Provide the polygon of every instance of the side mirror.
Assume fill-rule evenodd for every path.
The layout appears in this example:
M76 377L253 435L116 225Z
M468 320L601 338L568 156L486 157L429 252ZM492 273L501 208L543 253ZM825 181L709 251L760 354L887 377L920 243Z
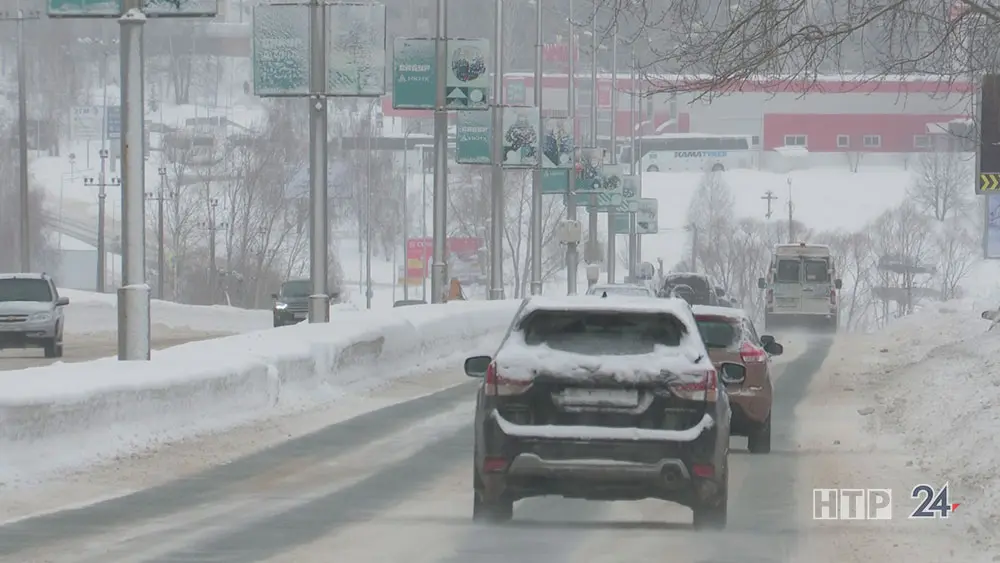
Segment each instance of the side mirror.
M775 338L771 335L766 335L766 334L760 336L760 340L762 345L766 347L766 346L770 344L775 343Z
M982 312L981 318L988 320L996 320L998 312L995 310L987 310Z
M278 294L276 293L272 293L271 295L272 299L278 300Z
M766 287L766 282L765 278L761 277L759 278L758 279L757 284L759 289L765 289Z
M783 354L783 345L773 341L765 345L764 348L765 352L772 356L779 356Z
M741 364L730 362L722 362L719 366L720 378L724 384L740 384L746 379L746 367Z
M843 289L842 288L842 280L840 279L835 279L834 281L834 285L837 290Z
M70 301L68 297L61 297L57 299L56 304L57 307L61 306L65 306L69 305Z
M492 361L491 356L476 356L465 359L464 369L467 376L474 378L484 378Z

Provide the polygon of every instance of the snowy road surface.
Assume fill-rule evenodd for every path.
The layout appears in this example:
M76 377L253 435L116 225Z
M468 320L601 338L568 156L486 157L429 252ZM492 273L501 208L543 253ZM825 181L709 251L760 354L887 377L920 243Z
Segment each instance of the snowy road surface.
M952 561L931 524L919 526L899 517L891 522L827 522L810 520L812 487L901 487L911 478L898 451L860 451L850 438L857 429L843 415L852 408L836 390L837 362L824 362L831 348L830 340L812 340L798 346L790 342L777 371L773 453L756 457L745 453L745 439L734 439L731 461L729 528L723 532L693 532L690 510L666 502L602 503L543 498L520 501L511 524L489 527L471 523L471 483L473 382L461 382L457 369L431 374L416 383L400 383L368 399L354 418L334 417L243 429L109 467L89 477L67 477L62 490L91 495L90 504L65 509L66 504L87 501L53 490L4 494L8 508L0 516L0 561L44 561L74 563L209 561L223 563L344 561L361 563L574 562L615 563L665 560L702 563Z
M111 332L78 334L65 334L64 339L64 357L51 359L45 358L42 349L13 349L0 351L0 371L14 370L49 365L59 361L69 363L91 360L117 355L117 333ZM156 327L152 332L152 349L161 349L189 342L225 336L228 333L201 332L181 329L163 329Z

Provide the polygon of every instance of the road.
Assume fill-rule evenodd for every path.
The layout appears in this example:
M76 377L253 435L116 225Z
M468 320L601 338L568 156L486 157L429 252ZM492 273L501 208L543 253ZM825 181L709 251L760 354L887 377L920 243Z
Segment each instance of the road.
M845 543L829 532L843 533L841 522L819 530L810 519L812 478L829 469L830 453L802 447L795 434L804 416L797 411L829 351L829 339L805 343L800 354L777 366L777 400L773 413L773 451L770 455L749 456L743 439L734 439L731 461L729 527L723 532L695 532L691 527L691 510L664 502L594 503L546 497L518 502L513 522L496 527L471 523L472 381L338 422L240 458L112 499L0 525L0 562L120 563L201 562L228 563L334 563L469 563L536 563L673 561L695 563L859 562L872 560L862 553L855 559L831 555Z
M0 350L0 371L14 370L49 365L56 362L70 363L90 360L117 355L117 333L94 333L92 334L65 334L64 339L64 357L51 359L45 358L42 349L24 349ZM152 332L152 349L157 350L189 342L225 336L228 334L185 330L172 330L156 326Z

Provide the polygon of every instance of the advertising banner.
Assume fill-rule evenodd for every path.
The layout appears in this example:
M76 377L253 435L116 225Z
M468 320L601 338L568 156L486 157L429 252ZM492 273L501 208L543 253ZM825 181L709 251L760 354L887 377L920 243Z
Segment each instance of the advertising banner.
M486 246L483 239L476 237L451 237L446 240L446 247L448 255L449 271L453 277L463 277L468 274L473 270L477 273L482 271L481 267L484 263L481 250ZM410 280L418 280L417 284L429 275L433 252L433 238L417 238L408 240L406 256L406 277ZM468 283L465 279L460 281Z

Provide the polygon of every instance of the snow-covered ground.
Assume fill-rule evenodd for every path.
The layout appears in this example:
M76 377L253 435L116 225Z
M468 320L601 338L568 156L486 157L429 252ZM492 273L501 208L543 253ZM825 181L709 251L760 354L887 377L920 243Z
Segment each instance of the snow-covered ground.
M902 202L912 181L912 172L897 168L861 170L855 173L841 168L819 168L782 173L750 170L734 170L723 172L722 176L733 194L738 217L764 217L767 209L766 201L761 199L769 189L779 199L772 202L773 222L787 221L787 205L790 188L795 220L817 231L840 229L851 230L860 229L883 212ZM689 254L688 237L685 230L688 207L703 177L702 173L644 173L642 196L659 200L659 234L642 236L642 260L654 263L659 257L668 268ZM619 245L625 244L626 237L619 237Z

